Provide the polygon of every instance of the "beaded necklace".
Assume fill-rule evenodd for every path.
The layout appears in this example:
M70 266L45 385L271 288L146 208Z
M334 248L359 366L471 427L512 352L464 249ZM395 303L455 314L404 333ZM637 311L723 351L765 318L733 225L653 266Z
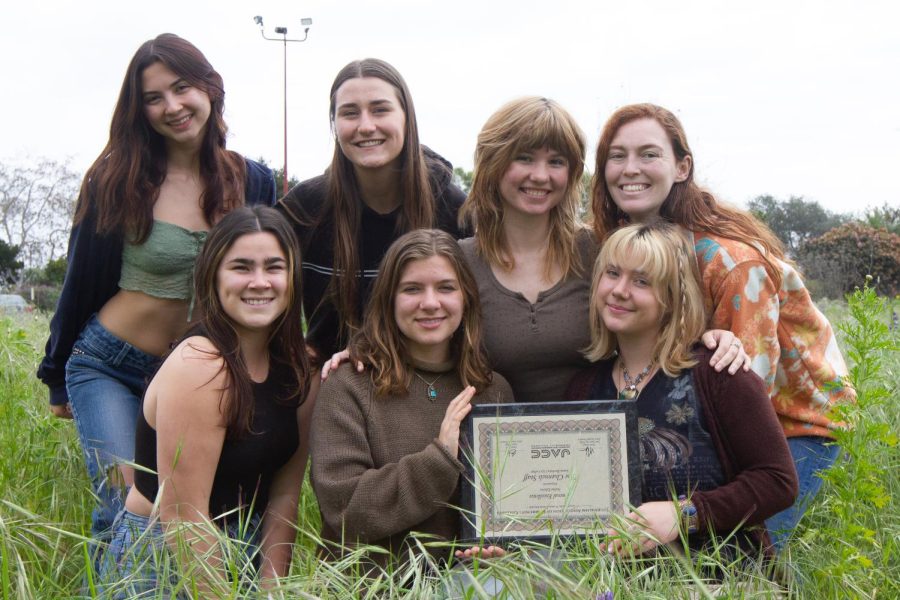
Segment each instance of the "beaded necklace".
M655 364L655 359L650 362L633 380L631 377L620 354L619 363L625 385L618 393L618 399L623 400L633 400L637 398L640 392L637 387L650 372L653 368Z

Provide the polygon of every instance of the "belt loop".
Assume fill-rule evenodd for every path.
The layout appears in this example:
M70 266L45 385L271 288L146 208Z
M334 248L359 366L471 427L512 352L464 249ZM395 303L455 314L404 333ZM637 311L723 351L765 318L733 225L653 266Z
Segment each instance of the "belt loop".
M121 364L127 356L133 347L126 342L122 342L121 347L111 362L117 366Z

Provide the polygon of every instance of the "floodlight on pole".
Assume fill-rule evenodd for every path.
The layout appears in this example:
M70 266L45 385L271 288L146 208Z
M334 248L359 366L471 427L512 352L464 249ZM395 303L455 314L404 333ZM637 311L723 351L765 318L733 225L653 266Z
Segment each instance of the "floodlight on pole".
M287 117L287 42L303 42L307 40L309 28L312 24L312 18L301 18L301 24L304 28L303 37L292 39L287 37L288 33L287 27L279 26L274 28L274 32L282 37L268 37L265 33L262 16L257 15L253 17L254 23L259 26L262 37L266 40L271 41L281 41L283 44L284 88L283 105L284 103L284 150L283 183L282 189L283 195L287 195L288 187L288 140Z

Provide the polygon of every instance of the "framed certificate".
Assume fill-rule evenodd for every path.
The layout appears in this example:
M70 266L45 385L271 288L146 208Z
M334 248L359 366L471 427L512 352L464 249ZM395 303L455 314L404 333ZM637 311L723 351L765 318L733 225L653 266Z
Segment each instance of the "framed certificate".
M592 401L574 402L475 405L463 424L461 439L462 455L468 467L461 483L462 540L484 540L495 543L520 539L545 539L555 534L564 536L577 535L599 527L614 514L624 514L641 503L640 453L636 409L634 402Z

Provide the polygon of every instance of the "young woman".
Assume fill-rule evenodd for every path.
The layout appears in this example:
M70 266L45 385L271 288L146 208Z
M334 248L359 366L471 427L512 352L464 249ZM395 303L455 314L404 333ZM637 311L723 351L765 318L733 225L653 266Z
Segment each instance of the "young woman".
M68 251L68 269L38 377L50 387L51 410L59 417L74 417L99 506L93 513L92 534L103 540L122 503L122 490L132 482L132 469L119 465L133 459L135 423L141 396L162 355L184 334L192 318L192 268L209 228L227 212L245 204L274 203L274 180L269 169L225 149L224 94L222 79L196 47L173 34L163 34L142 44L129 64L112 119L109 142L88 171L82 185Z
M301 328L300 285L296 240L289 224L273 208L244 206L228 214L213 228L196 264L196 301L204 316L169 355L149 385L138 415L135 460L144 469L137 470L100 571L104 582L124 581L123 597L158 587L151 550L159 550L165 539L185 571L212 598L231 584L225 581L223 552L215 532L217 526L228 536L247 542L246 554L252 559L258 546L263 579L287 575L296 528L297 508L307 455L307 437L312 402L304 400L319 380L311 377Z
M814 304L799 274L785 258L780 243L768 228L746 212L726 206L695 184L693 158L682 124L669 110L650 104L637 104L621 108L609 118L599 139L592 197L596 233L601 241L623 222L642 222L660 216L685 228L692 236L710 326L728 329L738 335L751 359L753 370L763 379L788 441L800 478L800 494L794 506L767 522L777 546L782 546L822 484L816 473L834 463L839 448L831 443L836 424L828 416L836 403L855 401L855 392L846 380L847 371L829 322Z
M485 346L492 366L510 382L517 402L560 401L572 376L587 365L580 351L588 345L589 269L599 249L592 235L580 222L581 182L585 149L584 136L571 115L551 99L527 96L504 105L488 119L479 135L475 153L475 168L471 192L462 207L460 221L470 220L475 230L474 237L459 242L478 283L485 326ZM720 369L729 364L738 354L727 338L715 360Z
M389 245L406 230L435 227L461 238L455 217L465 196L451 181L451 164L419 143L415 109L405 81L391 64L372 58L351 62L340 71L331 86L329 114L336 144L330 168L323 175L301 183L279 202L279 208L289 216L303 245L304 293L303 304L308 326L307 339L323 361L345 347L351 333L358 328L378 266Z
M608 551L619 554L641 553L678 539L680 534L696 549L712 537L726 537L738 528L735 540L748 554L768 546L762 521L791 504L797 494L797 478L787 446L762 382L755 374L741 371L732 376L717 372L708 365L710 351L695 344L706 325L701 293L692 269L690 247L675 225L660 223L624 227L607 238L594 268L590 313L591 342L585 356L596 364L574 377L567 394L569 399L616 398L636 401L639 418L644 502L626 517L633 522L636 536L619 536L612 530Z
M476 285L452 236L437 230L419 230L405 234L390 246L374 286L363 326L350 343L351 362L360 361L367 365L362 373L344 363L322 385L313 416L311 479L323 518L322 536L333 555L358 542L386 547L395 555L402 553L409 532L416 531L452 541L459 531L457 484L464 465L458 460L459 425L474 402L511 402L512 393L504 378L490 371L481 348L481 323ZM503 552L490 547L484 557ZM385 555L372 555L373 560L385 562Z

